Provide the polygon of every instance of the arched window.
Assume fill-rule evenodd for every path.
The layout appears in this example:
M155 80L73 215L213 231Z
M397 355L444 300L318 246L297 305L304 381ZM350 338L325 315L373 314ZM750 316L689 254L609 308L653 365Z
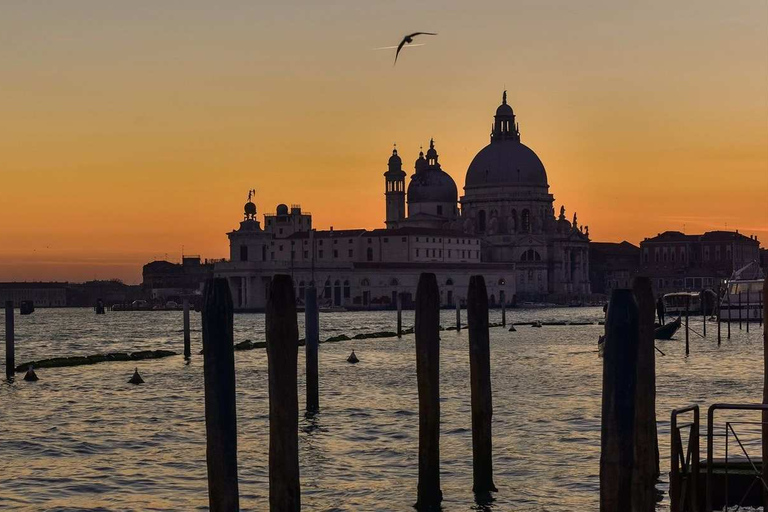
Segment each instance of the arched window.
M331 284L330 280L326 280L324 287L324 298L326 299L330 299L331 297L332 290L331 288Z
M498 285L503 286L507 283L503 277L498 280Z
M511 224L510 229L513 233L517 232L518 228L518 220L517 213L515 209L512 209L511 214Z
M350 282L346 279L343 284L343 295L345 299L351 298L350 297L351 293L350 292Z
M367 278L363 278L365 279L362 279L360 284L361 284L362 287L368 287L370 286L370 282Z
M393 286L398 286L399 284L398 280L396 278L392 278L390 282L390 285Z
M520 261L525 262L541 261L541 257L539 253L533 249L529 249L523 253L521 257Z
M372 247L368 247L367 250L367 261L373 261L373 249Z
M480 210L478 214L478 232L480 233L484 233L486 229L486 214L485 210Z
M303 299L305 295L305 283L304 281L300 281L299 283L298 290L299 298L301 298Z
M521 217L521 226L522 232L526 233L530 232L530 213L528 209L524 209L522 212Z
M452 278L448 278L446 282L446 286L453 286L454 282L453 282Z

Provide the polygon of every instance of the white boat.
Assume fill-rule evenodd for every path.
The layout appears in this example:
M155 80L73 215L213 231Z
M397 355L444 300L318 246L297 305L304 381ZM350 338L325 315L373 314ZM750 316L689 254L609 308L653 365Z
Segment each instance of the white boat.
M701 311L701 294L697 292L675 292L663 295L663 301L665 308L665 314L670 316L677 315L683 315L688 311L689 315L699 314Z
M734 273L726 283L726 289L720 301L720 316L722 322L726 320L735 321L761 321L763 313L763 289L765 277L756 262L752 262Z

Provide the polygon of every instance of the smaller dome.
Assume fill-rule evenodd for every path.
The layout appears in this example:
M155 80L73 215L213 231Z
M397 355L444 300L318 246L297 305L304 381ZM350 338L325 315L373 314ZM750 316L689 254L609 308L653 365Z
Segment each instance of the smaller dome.
M503 103L497 108L495 116L514 116L514 113L512 107L506 103Z
M252 216L257 214L256 206L253 202L249 201L245 204L244 209L244 213L249 216Z
M457 187L452 177L440 169L428 168L417 174L413 174L407 190L408 203L440 202L443 203L456 203L458 199L458 194Z
M287 215L288 213L288 206L284 204L279 204L277 207L276 211L277 215Z
M396 149L394 149L391 156L388 161L388 165L391 166L398 166L402 164L402 161L398 154Z

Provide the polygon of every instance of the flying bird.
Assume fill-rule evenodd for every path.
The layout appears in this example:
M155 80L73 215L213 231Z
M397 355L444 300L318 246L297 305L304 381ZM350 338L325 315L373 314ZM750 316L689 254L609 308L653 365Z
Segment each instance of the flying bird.
M394 60L393 67L395 65L398 57L401 50L405 44L410 44L413 42L413 38L419 35L437 35L437 33L420 32L416 32L405 36L402 40L397 47L396 55Z

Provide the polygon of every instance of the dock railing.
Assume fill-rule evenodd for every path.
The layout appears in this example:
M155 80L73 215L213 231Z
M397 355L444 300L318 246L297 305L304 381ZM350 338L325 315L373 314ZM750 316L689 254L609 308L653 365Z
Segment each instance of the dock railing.
M725 426L725 432L721 434L714 434L715 412L719 410L758 411L768 411L768 404L714 404L709 407L708 414L707 447L706 476L706 511L713 511L713 492L714 483L713 470L716 463L714 459L714 437L725 437L724 480L724 491L723 496L726 510L730 504L729 483L729 461L728 442L732 434L747 462L747 476L752 477L747 487L739 486L738 495L741 495L736 504L740 507L745 504L754 505L747 501L755 484L760 482L761 494L768 490L768 485L764 479L761 470L747 451L745 446L734 428L734 425L760 425L762 430L763 422L741 422L726 421ZM744 473L743 462L740 469ZM722 503L717 503L716 507L721 507ZM750 501L754 501L754 495ZM760 460L760 464L765 462Z
M671 454L670 481L670 499L672 512L683 512L698 511L698 489L700 456L699 451L699 439L700 413L698 405L694 405L673 410L671 414L670 442ZM689 430L688 436L687 449L684 450L681 433L685 429ZM692 419L687 423L678 424L678 416L685 414Z

